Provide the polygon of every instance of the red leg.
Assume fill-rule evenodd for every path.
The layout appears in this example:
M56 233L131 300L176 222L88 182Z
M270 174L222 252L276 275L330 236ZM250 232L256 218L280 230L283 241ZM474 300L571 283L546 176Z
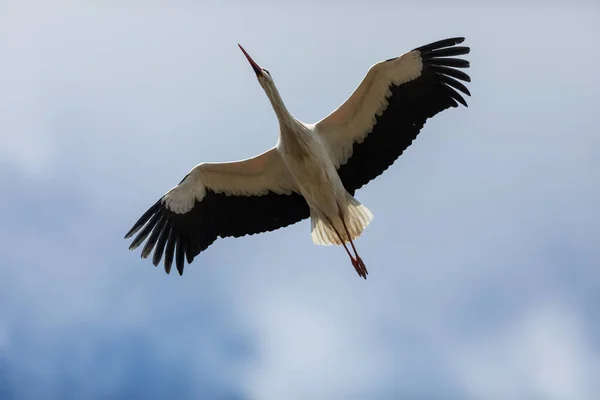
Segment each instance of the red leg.
M362 269L358 260L353 257L346 245L344 240L331 221L331 220L328 219L330 224L338 237L351 260L352 264L359 275L365 279L366 279L366 268L364 268L364 263L361 262L363 266ZM355 253L357 252L354 249Z
M366 280L366 275L368 275L368 272L364 263L358 254L346 224L342 214L340 212L340 217L345 230L356 257L356 261L360 269L363 270L363 276Z

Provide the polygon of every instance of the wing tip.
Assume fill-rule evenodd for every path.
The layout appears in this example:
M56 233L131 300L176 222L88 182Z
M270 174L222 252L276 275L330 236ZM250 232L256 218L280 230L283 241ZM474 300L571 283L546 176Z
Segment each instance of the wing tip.
M124 239L129 239L142 228L155 213L160 204L162 197L147 209L141 217L137 220L129 231L125 234Z
M142 228L146 221L145 220L142 224L141 221L141 220L137 222L131 227L131 229L125 234L124 238L125 240L130 238Z
M451 37L436 41L418 47L412 50L414 51L418 51L422 52L434 50L454 46L462 43L465 41L465 37Z
M460 69L470 68L470 61L460 58L453 57L469 54L471 49L467 46L457 46L465 41L465 37L460 36L458 37L452 37L427 44L416 49L420 52L424 66L437 77L438 83L441 84L444 90L452 101L450 105L454 107L462 105L468 108L468 105L466 101L457 90L467 96L471 97L471 93L468 88L458 81L471 82L471 77Z

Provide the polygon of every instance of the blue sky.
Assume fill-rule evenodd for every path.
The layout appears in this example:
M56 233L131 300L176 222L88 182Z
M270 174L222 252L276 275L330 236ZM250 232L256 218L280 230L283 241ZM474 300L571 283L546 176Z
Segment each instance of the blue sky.
M59 1L47 6L0 2L0 182L3 187L0 256L0 399L208 398L231 399L385 399L402 397L424 399L590 399L600 391L600 246L600 125L598 118L600 57L595 50L600 33L599 7L591 1L473 5L467 2L445 6L433 1L417 5L313 3L274 6L266 2L215 4L186 2L83 6ZM349 95L371 64L429 42L450 36L465 36L472 49L469 109L449 110L428 123L411 148L383 175L356 194L376 216L357 245L370 273L367 282L357 277L342 248L313 246L307 221L274 233L216 242L180 276L165 273L128 250L123 235L142 212L200 161L234 160L258 154L276 143L277 123L267 99L237 45L239 41L259 63L270 70L290 111L309 123L324 117Z

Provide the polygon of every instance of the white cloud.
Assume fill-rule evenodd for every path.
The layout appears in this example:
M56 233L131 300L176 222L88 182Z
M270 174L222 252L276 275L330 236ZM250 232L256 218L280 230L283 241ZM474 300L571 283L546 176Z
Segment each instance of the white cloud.
M243 380L250 399L276 399L285 397L290 399L321 398L337 399L352 398L358 394L373 392L378 385L385 385L390 375L384 370L392 364L393 355L386 350L385 344L373 341L373 317L364 314L371 306L360 307L350 298L351 292L346 290L331 292L331 297L326 297L320 292L315 292L313 298L270 290L268 295L262 296L249 307L250 319L248 326L254 328L253 333L257 343L258 357L245 372Z
M16 164L24 172L37 175L50 166L55 157L54 141L52 137L52 122L46 108L45 99L44 68L38 63L43 56L37 52L42 50L35 41L39 20L34 12L27 15L8 12L9 17L0 18L3 32L0 36L0 49L3 55L2 69L0 75L0 86L2 90L0 97L0 159L11 164Z
M600 362L587 336L585 324L577 314L577 310L561 304L551 303L534 306L525 312L508 327L464 344L454 355L462 364L458 371L473 398L526 400L534 398L560 400L585 400L595 398L600 389Z

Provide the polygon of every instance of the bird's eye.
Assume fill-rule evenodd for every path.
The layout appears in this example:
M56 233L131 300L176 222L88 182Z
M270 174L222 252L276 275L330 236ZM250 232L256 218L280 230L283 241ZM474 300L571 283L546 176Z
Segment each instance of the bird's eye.
M263 69L264 72L270 76L270 72L266 69Z

